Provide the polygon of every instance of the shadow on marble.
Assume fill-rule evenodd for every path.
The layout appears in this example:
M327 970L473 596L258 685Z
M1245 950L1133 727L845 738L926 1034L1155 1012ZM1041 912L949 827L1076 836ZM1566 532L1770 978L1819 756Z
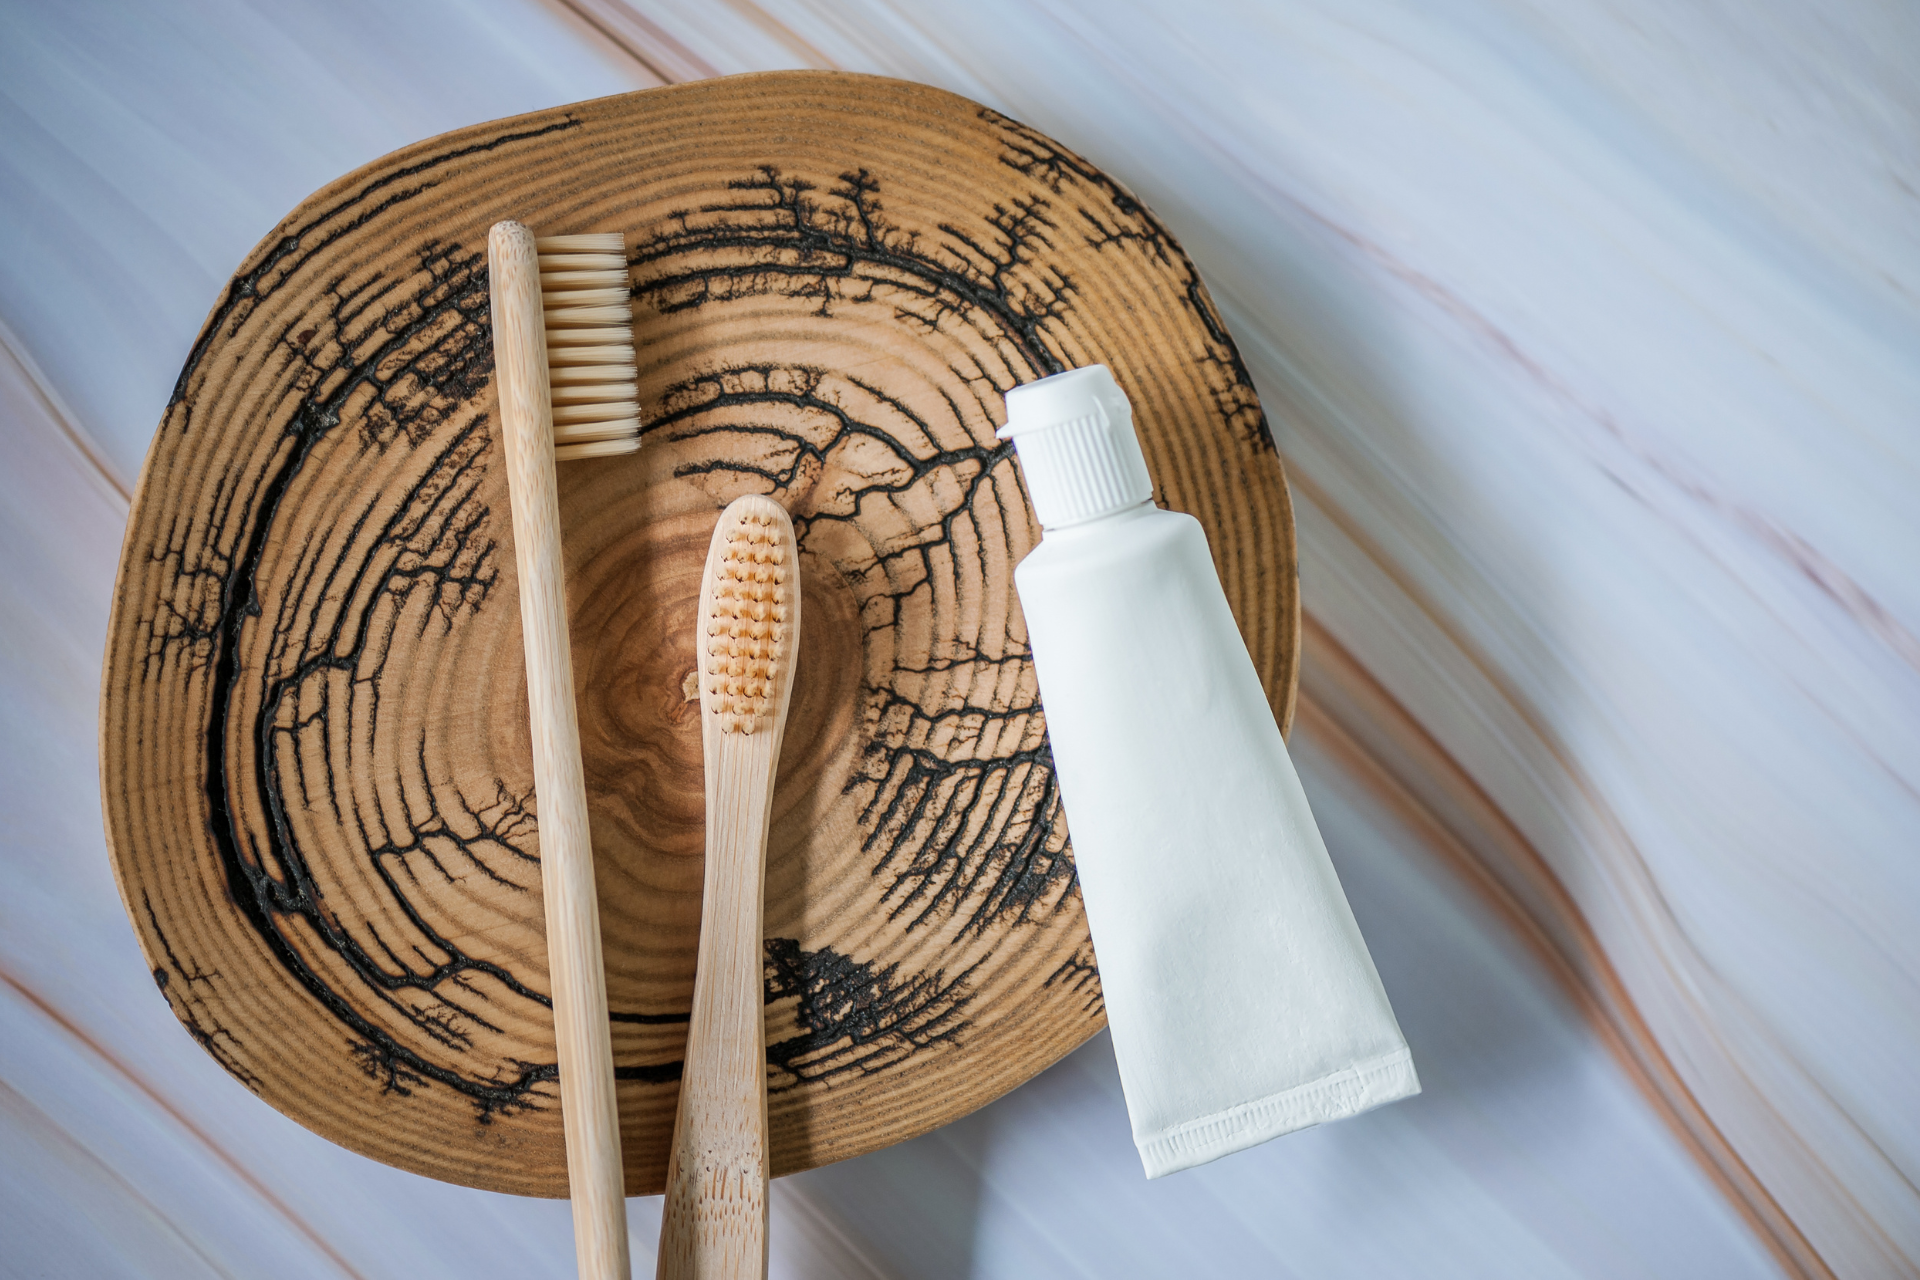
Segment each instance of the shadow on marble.
M945 1129L859 1160L798 1175L793 1185L843 1222L887 1273L941 1280L1038 1274L1106 1279L1183 1274L1297 1276L1327 1280L1394 1275L1505 1277L1759 1277L1779 1274L1772 1260L1601 1049L1580 1016L1471 894L1453 882L1352 782L1332 773L1312 742L1296 742L1296 754L1341 876L1416 1057L1426 1091L1420 1097L1347 1121L1302 1132L1187 1173L1147 1183L1133 1148L1109 1042L1104 1034L1018 1091Z

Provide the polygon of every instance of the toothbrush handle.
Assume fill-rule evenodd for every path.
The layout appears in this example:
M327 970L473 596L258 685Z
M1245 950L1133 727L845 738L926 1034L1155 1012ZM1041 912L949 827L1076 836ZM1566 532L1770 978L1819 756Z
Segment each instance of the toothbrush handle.
M534 755L541 861L561 1100L579 1276L584 1280L630 1280L622 1159L596 891L572 676L540 283L533 236L517 223L501 223L492 230L490 252L495 359L506 448Z
M773 780L781 736L776 732L733 735L706 734L707 847L695 991L663 1212L657 1274L660 1280L761 1280L768 1271L768 1181L763 949L763 884Z

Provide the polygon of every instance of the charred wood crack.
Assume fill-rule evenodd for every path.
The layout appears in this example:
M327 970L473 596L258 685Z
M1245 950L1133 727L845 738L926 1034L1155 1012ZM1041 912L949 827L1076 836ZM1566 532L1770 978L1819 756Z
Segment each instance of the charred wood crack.
M1076 284L1044 259L1058 230L1051 201L1031 196L991 205L976 228L943 221L933 237L895 227L886 217L878 181L867 170L844 171L830 187L767 166L728 184L734 198L674 213L632 252L636 298L666 314L762 295L813 301L822 319L850 306L888 307L896 321L928 329L959 325L985 337L1007 362L997 374L975 364L952 372L985 406L1019 383L1065 369L1050 329L1070 311ZM1036 704L923 706L900 677L1031 662L1022 640L1000 637L999 655L947 654L867 691L867 721L875 731L850 792L862 793L863 845L874 875L887 877L890 912L911 928L963 910L969 931L1020 922L1069 898L1076 886L1049 753ZM1009 444L993 441L941 447L967 415L949 398L950 423L937 423L859 377L804 365L741 364L719 367L667 389L647 417L642 435L682 441L710 432L768 437L757 463L721 455L679 466L683 477L724 471L749 477L776 491L787 489L856 440L885 451L889 464L850 492L816 494L794 524L803 551L827 523L859 523L868 500L902 495L945 473L957 491L915 541L876 549L879 572L850 575L869 629L893 626L912 596L932 588L936 553L964 557L960 525L1018 527L1029 519L1023 503L1010 509L1002 492L1021 492ZM828 423L825 432L803 432L799 418Z
M241 1061L239 1040L222 1023L196 988L209 984L221 976L218 970L205 971L196 963L182 961L161 927L149 894L142 891L142 903L153 934L169 964L154 967L152 974L157 986L189 1034L223 1069L257 1095L261 1090L261 1080ZM177 987L173 980L176 976L182 981Z
M1049 975L1042 986L1051 987L1057 985L1084 997L1083 1012L1090 1014L1104 1010L1104 998L1092 945L1087 943L1081 946Z
M432 244L420 252L420 272L408 282L335 283L327 359L309 356L312 331L296 336L288 352L312 376L255 495L240 546L225 561L216 616L206 628L155 637L160 649L185 643L210 660L207 797L210 830L234 901L288 973L347 1030L356 1059L385 1091L403 1096L432 1082L454 1089L472 1101L480 1119L536 1104L557 1073L552 1064L510 1062L484 1078L465 1074L406 1045L337 990L304 953L298 933L327 950L372 998L451 1054L471 1048L473 1033L496 1025L481 1010L490 998L473 980L483 976L518 998L549 1004L504 967L466 954L434 929L399 882L428 866L447 876L450 857L499 879L488 858L524 859L533 821L525 800L504 790L451 820L438 795L405 839L379 839L354 812L341 814L330 753L316 778L297 744L302 733L326 732L336 697L362 696L377 704L385 652L409 598L425 597L419 626L445 625L482 603L495 578L486 512L476 495L491 440L483 413L451 431L440 430L448 413L482 393L491 370L486 271L479 256ZM384 449L399 443L431 451L422 478L395 510L383 516L369 504L344 524L345 545L370 547L359 560L305 556L270 619L258 571L284 502L321 444L344 422L350 401L357 403L362 449ZM403 956L366 920L364 939L326 905L323 888L295 837L290 804L329 804L358 840L395 908L432 951L413 943ZM260 830L239 814L229 745L246 750ZM249 624L269 628L262 671L243 670L240 658ZM233 721L255 680L259 702L242 734ZM345 602L303 614L303 601Z
M960 1017L971 998L967 983L982 960L950 978L944 970L901 978L897 965L878 967L831 950L805 951L794 939L773 938L765 942L768 1004L793 999L800 1034L767 1045L766 1054L774 1088L790 1088L851 1074L866 1075L885 1070L921 1050L955 1040L970 1025Z
M550 1000L440 933L412 898L424 876L516 886L535 859L532 799L498 782L470 794L430 779L423 740L410 767L427 783L397 825L341 794L331 753L301 750L311 736L374 734L387 654L402 626L450 630L483 605L497 578L488 511L478 492L493 448L482 399L492 368L485 264L477 254L428 243L412 275L333 280L324 317L299 320L277 339L298 399L281 427L217 481L209 509L174 516L146 552L170 577L144 623L148 679L172 664L208 682L206 818L232 901L290 976L343 1028L361 1068L394 1096L439 1084L469 1100L481 1122L554 1099L555 1064L510 1059L459 1067L504 1022L494 1002ZM1046 260L1064 219L1056 201L1034 197L991 206L973 227L943 222L932 235L903 232L885 218L878 182L865 170L843 173L827 191L766 166L731 184L732 199L677 214L635 249L636 296L667 312L765 294L806 300L826 319L844 305L884 306L896 322L931 330L956 325L984 338L1005 366L954 369L981 409L1016 384L1064 368L1053 327L1070 312L1076 285ZM912 680L1027 666L1026 647L1009 635L981 648L950 647L867 691L872 744L854 781L873 875L889 878L884 901L910 928L955 911L978 933L1052 907L1075 890L1054 776L1037 705L925 703ZM682 474L734 469L778 490L854 441L887 450L898 466L798 519L800 537L863 518L862 504L951 477L955 488L938 521L904 544L878 546L857 587L867 628L893 626L967 538L1027 520L1008 445L939 446L967 416L950 397L951 422L934 422L874 385L813 367L760 364L720 368L673 387L645 423L649 437L749 432L780 437L769 465L690 462ZM972 972L910 974L778 938L767 943L767 1001L793 1003L800 1034L768 1047L770 1068L791 1086L875 1071L962 1034ZM459 157L577 126L571 118L393 169L292 229L235 280L189 354L169 410L170 425L187 428L197 371L215 336L239 330L255 304L300 275L330 244L432 188L433 170ZM328 536L355 555L300 548L287 582L263 583L262 561L322 450L400 451L418 478L395 508L348 510ZM329 809L393 907L387 928L337 915L297 839L300 813ZM260 1088L200 992L219 976L175 955L149 905L151 930L169 961L154 976L194 1038L251 1088ZM678 1078L679 1062L620 1067L621 1079L663 1082ZM687 1014L614 1012L615 1022L685 1023ZM784 425L795 412L831 425L811 436ZM905 442L885 422L906 423L923 444Z
M981 108L980 117L1002 131L1004 146L1001 164L1046 186L1055 196L1089 200L1074 207L1083 241L1097 250L1129 249L1181 274L1183 301L1207 334L1206 350L1200 357L1215 406L1222 418L1244 438L1270 452L1278 451L1248 370L1206 290L1196 267L1157 217L1118 182L1046 136L988 108Z
M765 1049L770 1088L777 1091L851 1075L867 1075L882 1071L927 1048L952 1042L971 1025L961 1017L972 996L969 982L980 961L951 978L945 971L901 976L896 965L880 966L854 959L830 947L807 951L793 938L769 938L764 943L764 1001L769 1007L791 1000L799 1034L768 1043ZM680 1080L684 1059L616 1068L616 1079L661 1083ZM659 1015L612 1015L619 1022L689 1023L690 1013Z
M169 410L188 400L192 379L213 340L224 331L235 332L255 303L271 294L283 282L296 274L324 249L393 208L422 194L434 185L427 175L451 162L578 127L581 121L569 117L542 127L499 136L461 148L435 153L416 163L391 170L321 210L266 249L264 256L230 281L227 292L214 309L193 344L169 400ZM182 415L178 425L184 430L190 422L190 415ZM413 179L421 179L417 185L401 186Z
M1065 313L1076 287L1069 277L1038 259L1054 229L1049 202L1036 198L994 205L981 230L940 223L941 240L928 245L920 234L895 228L885 219L877 180L865 169L845 172L822 197L815 182L768 165L728 184L739 198L671 214L668 226L639 242L631 258L636 273L635 294L667 313L763 294L818 300L817 314L830 317L835 303L890 301L898 319L930 328L950 319L975 325L1009 342L1035 377L1065 369L1046 333L1049 323Z

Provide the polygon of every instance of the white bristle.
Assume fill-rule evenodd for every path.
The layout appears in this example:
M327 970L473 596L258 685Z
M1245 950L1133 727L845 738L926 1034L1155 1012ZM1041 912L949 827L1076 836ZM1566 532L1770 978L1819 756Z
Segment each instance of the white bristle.
M636 394L636 387L632 381L623 382L609 380L586 384L558 384L551 387L551 401L554 406L620 402L624 403L632 401Z
M565 305L563 296L563 304L545 312L545 323L550 328L581 326L608 326L623 323L631 323L631 312L626 304L572 307Z
M617 439L630 437L637 433L639 425L638 417L625 417L601 421L555 426L555 443L563 445L592 441Z
M633 382L637 377L637 369L634 364L626 362L614 362L602 365L569 365L551 371L550 382L553 387L565 387Z
M541 275L540 282L544 293L552 293L562 290L603 288L617 290L624 297L629 290L629 277L624 269L617 270L553 272Z
M549 313L556 310L586 307L594 308L605 307L628 308L629 291L624 286L613 288L578 288L574 287L547 289L543 286L543 308Z
M631 404L626 399L579 404L562 404L553 406L552 419L556 428L568 424L588 424L625 419L631 416Z
M556 348L549 346L549 361L564 361L563 367L606 366L623 370L635 366L635 357L630 347L624 348L615 346ZM597 380L602 380L610 375L603 372L594 375ZM628 376L623 373L615 376Z
M550 252L578 252L582 251L624 253L625 238L622 233L614 232L555 235L536 237L535 242L536 251L543 257Z
M612 456L633 452L639 448L637 436L597 442L556 446L555 458L560 461ZM636 422L635 431L639 430Z
M536 237L546 335L556 458L560 460L611 455L638 449L640 425L636 380L637 363L633 344L629 273L622 234L609 233Z
M566 329L549 329L546 334L548 345L591 346L631 346L631 331L628 325L588 328Z
M585 253L543 254L538 258L541 275L582 271L623 270L625 266L624 256L616 254Z
M562 409L573 415L565 420L584 420L579 411L598 405L609 405L611 410L600 417L626 416L631 412L636 393L634 385L615 385L585 388L555 389L553 401L556 422L563 420Z

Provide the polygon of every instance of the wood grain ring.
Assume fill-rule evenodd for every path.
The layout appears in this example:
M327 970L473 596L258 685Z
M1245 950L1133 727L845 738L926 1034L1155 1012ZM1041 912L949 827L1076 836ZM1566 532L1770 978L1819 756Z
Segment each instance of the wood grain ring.
M779 785L767 891L767 1001L774 1172L860 1155L951 1121L1028 1079L1098 1030L1103 1014L1009 570L1038 537L1010 451L993 439L1007 388L1061 368L1104 360L1132 397L1162 502L1200 517L1277 715L1290 719L1299 659L1293 527L1283 477L1255 392L1190 261L1127 190L1054 142L977 104L925 86L831 73L778 73L675 86L479 126L410 147L346 177L304 202L243 264L194 345L145 467L123 552L104 681L101 769L118 882L161 991L185 1026L241 1084L331 1141L431 1177L514 1193L564 1195L513 557L492 399L484 246L489 224L512 215L545 232L622 230L629 239L646 445L629 458L562 465L561 488L578 684L631 1193L661 1190L693 973L702 841L699 719L685 688L702 556L717 510L741 492L767 492L792 512L802 546L805 634Z

